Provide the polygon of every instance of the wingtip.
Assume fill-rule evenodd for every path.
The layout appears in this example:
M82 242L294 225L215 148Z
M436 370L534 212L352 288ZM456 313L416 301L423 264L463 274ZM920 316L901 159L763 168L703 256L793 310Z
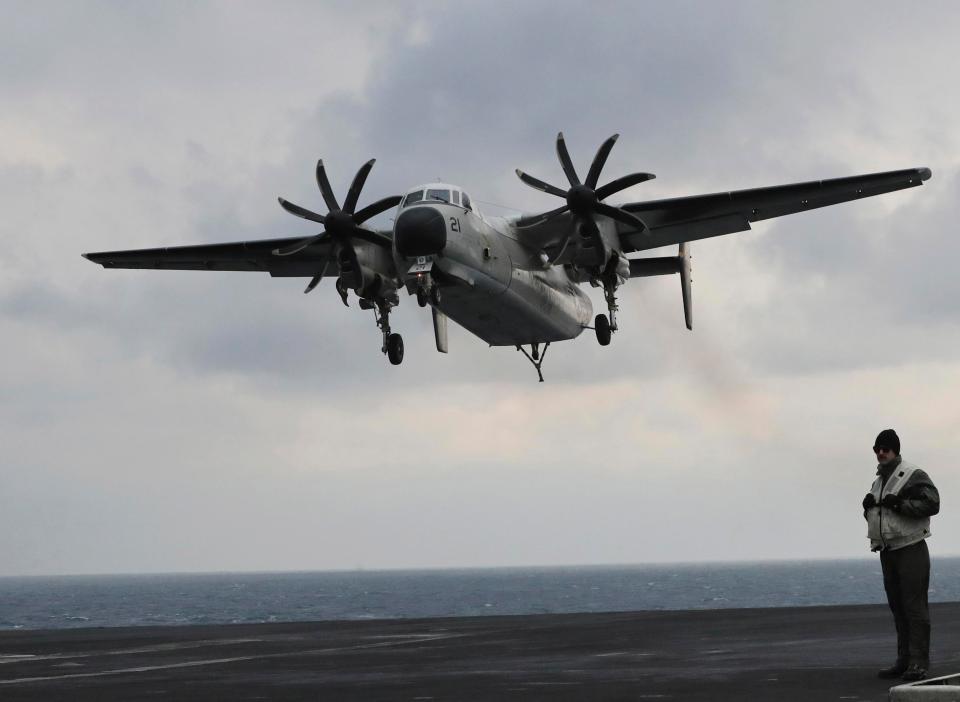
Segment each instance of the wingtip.
M930 168L922 167L917 169L920 177L922 181L926 181L932 177L932 172Z
M106 268L108 265L109 261L104 257L102 253L99 254L95 252L89 252L87 253L82 253L81 256L85 259L97 265L100 265Z

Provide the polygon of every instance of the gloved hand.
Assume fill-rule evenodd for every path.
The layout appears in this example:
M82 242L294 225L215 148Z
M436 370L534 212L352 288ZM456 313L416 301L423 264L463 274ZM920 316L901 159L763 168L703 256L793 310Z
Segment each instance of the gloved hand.
M898 495L892 494L888 494L882 499L881 504L883 506L894 510L898 510L902 502L902 498Z
M862 502L863 508L865 510L869 509L876 506L877 504L875 496L871 493L867 493Z

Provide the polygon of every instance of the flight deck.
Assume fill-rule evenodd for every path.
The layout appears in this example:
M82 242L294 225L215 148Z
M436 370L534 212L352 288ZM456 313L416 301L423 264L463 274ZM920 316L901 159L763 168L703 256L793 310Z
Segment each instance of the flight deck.
M887 700L890 682L876 678L876 670L893 662L895 645L892 616L884 605L535 615L166 627L112 628L0 632L0 700L366 700L712 700ZM960 672L960 603L932 604L932 676Z

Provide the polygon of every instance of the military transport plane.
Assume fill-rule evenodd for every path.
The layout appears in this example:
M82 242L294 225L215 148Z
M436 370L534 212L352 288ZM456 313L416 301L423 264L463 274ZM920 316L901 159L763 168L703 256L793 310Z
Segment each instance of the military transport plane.
M602 143L582 181L559 133L555 148L569 186L557 187L517 169L516 173L526 185L564 200L561 206L538 214L509 217L485 216L464 189L448 183L426 183L358 209L359 197L375 160L360 167L341 205L331 188L322 159L316 165L316 180L328 211L324 216L279 197L279 204L289 213L322 226L321 232L304 237L83 254L106 268L268 272L271 276L311 278L304 292L310 293L324 277L335 278L335 288L346 306L352 289L362 310L372 310L382 337L382 351L395 366L403 362L403 338L391 329L389 316L403 288L423 307L431 306L437 350L448 352L447 321L449 317L492 346L516 346L534 366L542 383L543 358L550 343L578 337L584 329L594 329L599 344L607 346L618 327L618 288L633 277L679 274L686 327L692 329L690 241L749 230L754 222L921 185L932 176L929 168L915 168L826 180L703 195L611 205L605 201L621 191L655 177L649 173L632 173L598 186L600 174L618 134ZM591 301L579 286L584 283L603 288L608 311L593 318ZM398 208L391 230L364 227L366 221L393 208ZM631 257L627 255L678 244L677 256Z

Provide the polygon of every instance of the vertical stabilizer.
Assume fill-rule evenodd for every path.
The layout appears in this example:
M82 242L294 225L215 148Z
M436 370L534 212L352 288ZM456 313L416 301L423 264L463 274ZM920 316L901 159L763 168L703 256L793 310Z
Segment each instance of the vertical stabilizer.
M679 244L680 273L681 277L682 296L684 315L686 326L688 330L692 330L693 326L692 315L692 293L691 286L692 280L689 244L685 242Z
M435 307L432 307L433 324L437 350L442 353L448 353L447 320L447 316L440 311Z

